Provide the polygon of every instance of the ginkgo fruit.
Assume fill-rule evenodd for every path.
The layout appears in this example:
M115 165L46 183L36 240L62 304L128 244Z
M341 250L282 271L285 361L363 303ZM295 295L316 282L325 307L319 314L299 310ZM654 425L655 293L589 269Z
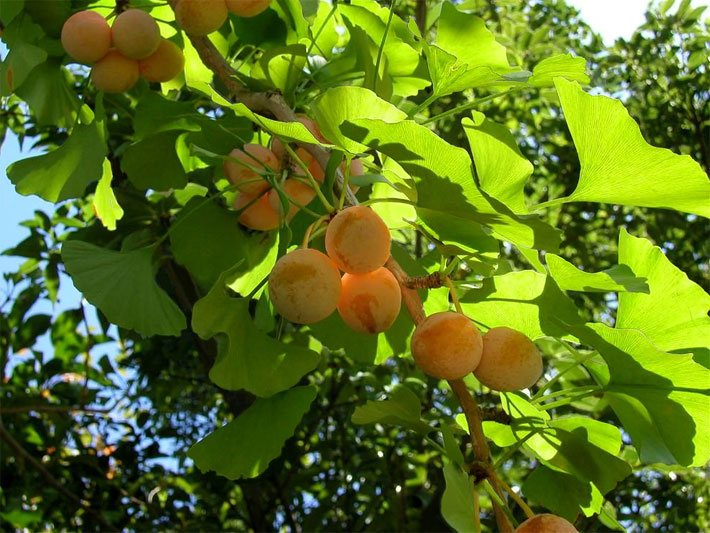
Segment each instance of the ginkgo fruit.
M277 172L280 168L280 162L271 150L258 144L249 143L244 145L244 149L234 149L228 154L228 158L224 162L223 168L226 176L240 191L253 195L259 194L269 188L269 184L263 177L268 171Z
M238 210L242 210L238 219L241 224L250 229L261 231L270 231L279 227L280 221L279 213L271 204L268 193L264 193L259 196L252 195L245 193L241 193L236 196L233 205L234 209Z
M388 269L381 267L374 271L363 274L344 274L341 280L342 284L338 308L338 312L345 323L354 330L362 333L373 334L385 331L390 328L399 314L401 302L401 290L395 277Z
M125 92L135 85L139 78L139 66L137 61L126 57L116 50L110 50L104 57L94 64L91 73L91 80L98 89L108 93L116 93Z
M474 373L480 382L493 390L502 391L517 391L531 386L540 378L543 368L541 355L532 341L520 332L508 327L497 327L489 330L483 337L483 352L479 366Z
M296 149L296 155L301 162L307 167L308 171L317 182L322 183L325 178L325 172L316 159L307 151L304 148L300 147ZM306 178L307 173L306 172L301 165L294 161L292 165L292 175L303 178Z
M234 14L241 17L253 17L261 13L267 9L271 3L271 0L225 0L228 10Z
M166 82L175 78L183 71L184 65L184 56L182 51L174 42L162 38L156 51L148 57L138 62L141 76L149 82Z
M227 19L228 13L227 7L224 0L178 0L175 10L175 14L176 20L180 27L188 34L197 37L205 36L219 29Z
M551 514L547 513L534 516L528 519L522 523L515 529L515 533L579 533L577 529L569 522L564 518Z
M317 250L302 248L286 254L277 261L269 277L268 286L269 295L276 311L289 321L300 324L311 324L325 319L336 309L341 291L340 273L329 257Z
M306 206L313 200L316 195L316 191L309 185L297 179L291 178L285 180L282 186L282 190L289 202L288 211L286 215L286 219L291 219L297 212L300 207ZM279 193L276 189L272 189L268 194L271 205L278 213L284 213L284 208Z
M139 9L128 9L117 16L111 28L114 47L126 57L133 59L145 59L156 51L161 42L160 31L157 22L147 13Z
M74 60L90 64L96 62L107 54L111 46L112 39L111 30L106 20L99 14L93 11L85 10L76 13L67 19L62 28L61 35L61 42L64 49Z
M476 369L480 362L483 346L481 335L478 329L470 319L463 314L452 312L441 312L430 315L417 326L411 340L412 353L416 363L426 374L440 379L453 380L462 378Z
M384 265L390 255L391 236L386 224L371 208L362 206L353 206L340 211L329 223L326 231L325 242L327 253L340 269L347 273L360 274L373 271Z

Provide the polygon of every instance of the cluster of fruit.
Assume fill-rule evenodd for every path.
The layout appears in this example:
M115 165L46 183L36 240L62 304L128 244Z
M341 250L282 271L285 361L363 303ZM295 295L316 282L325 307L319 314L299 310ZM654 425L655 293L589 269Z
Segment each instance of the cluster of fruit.
M175 9L176 20L182 29L188 34L195 37L205 36L219 29L225 22L230 12L239 17L253 17L263 12L269 7L271 0L178 0Z
M293 218L300 208L307 206L317 194L307 175L310 174L318 184L322 184L325 178L325 171L307 150L301 147L296 148L294 153L300 164L288 156L285 146L279 139L274 137L270 148L257 144L249 143L230 152L223 166L224 174L238 191L232 206L240 212L239 222L247 228L262 231L268 231L278 228L283 217L288 221ZM266 176L270 174L278 177L284 166L284 161L291 161L287 178L280 183L279 190L272 188ZM323 142L327 142L314 121L303 114L296 119L307 127L316 138ZM349 165L349 176L361 176L364 172L363 162L354 158ZM345 172L344 163L340 171ZM351 186L352 191L356 192L356 188Z
M113 93L124 92L134 86L140 76L150 82L166 82L176 77L182 72L184 65L184 57L181 49L171 41L161 38L159 28L155 20L147 13L138 9L128 9L117 16L111 28L103 17L96 12L88 10L78 12L67 19L62 28L61 41L65 51L76 61L92 65L91 78L95 86L100 90Z
M268 285L270 297L275 309L289 321L301 324L311 324L327 318L336 308L345 323L355 331L368 334L374 334L387 330L394 322L400 312L401 294L399 285L393 274L383 266L390 256L391 237L385 222L370 208L362 206L353 206L340 211L328 224L325 235L325 247L327 255L317 250L306 248L294 250L278 260L270 275Z

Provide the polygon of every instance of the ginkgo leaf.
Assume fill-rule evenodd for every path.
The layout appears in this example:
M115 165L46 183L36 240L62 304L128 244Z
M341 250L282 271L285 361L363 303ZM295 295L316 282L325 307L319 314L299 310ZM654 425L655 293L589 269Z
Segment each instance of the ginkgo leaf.
M208 339L218 335L223 336L218 356L209 374L211 380L220 387L227 390L237 390L244 389L258 396L266 397L294 386L304 375L315 367L320 359L319 354L307 348L292 344L285 344L267 335L254 326L249 310L250 299L230 297L227 293L226 282L234 273L232 268L222 274L207 295L200 299L193 307L192 328L202 339Z
M256 477L266 469L272 460L279 456L285 442L293 433L318 393L314 387L297 387L266 398L260 398L236 418L192 446L187 455L194 460L197 467L204 472L212 471L231 480Z
M482 113L474 112L471 119L466 118L461 121L470 145L477 174L481 188L489 194L504 203L515 213L524 213L528 211L525 201L524 190L525 184L533 172L533 166L521 153L513 136L507 128L488 119Z
M591 81L586 73L586 60L581 57L576 57L569 54L559 54L544 59L535 65L532 72L532 76L526 81L530 86L541 87L552 86L555 78L560 77L586 85Z
M93 205L97 216L104 226L111 231L116 230L116 222L121 219L124 213L115 196L111 184L113 176L110 161L105 159L102 166L102 175L98 183L93 200Z
M177 336L186 326L185 317L175 302L156 283L153 273L153 261L154 247L141 248L125 252L109 250L78 240L69 240L62 245L62 256L67 271L72 278L73 283L89 302L99 308L109 321L121 327L134 330L143 335L168 335Z
M603 271L597 272L586 272L578 269L574 265L557 255L548 253L544 256L551 275L561 289L565 290L587 292L650 292L645 278L637 276L629 266L624 264L615 265Z
M46 200L54 203L82 196L87 186L101 177L103 172L103 165L107 151L103 133L102 123L94 121L89 124L77 124L68 139L56 149L46 154L25 159L12 164L7 171L7 175L15 185L18 193L25 195L35 194Z
M687 275L671 263L659 248L646 239L633 237L622 227L619 243L619 262L633 270L637 275L647 277L650 290L650 294L620 294L616 326L620 328L638 329L642 331L663 351L685 351L703 355L706 365L710 354L710 318L707 313L710 308L710 296L698 285L689 279Z
M421 418L421 404L417 396L407 387L401 385L394 388L388 399L376 401L369 401L364 405L356 407L352 417L352 422L356 424L368 424L375 423L399 425L426 433L432 429Z
M566 119L579 156L581 168L579 181L575 190L569 197L555 199L547 205L573 201L589 201L649 207L668 208L710 217L710 180L699 164L687 155L676 155L668 149L653 147L644 140L638 125L630 116L620 101L604 96L593 96L584 92L577 83L558 78L555 83Z
M474 479L462 470L460 466L453 463L445 463L443 471L446 484L441 503L441 512L444 519L454 530L460 533L474 531L476 530L475 506L473 497L474 487Z

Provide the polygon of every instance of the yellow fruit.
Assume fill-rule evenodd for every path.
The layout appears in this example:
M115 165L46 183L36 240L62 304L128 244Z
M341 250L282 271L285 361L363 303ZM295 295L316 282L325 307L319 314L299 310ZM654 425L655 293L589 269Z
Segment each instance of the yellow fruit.
M244 150L236 149L229 153L229 159L224 161L223 167L226 177L241 191L255 196L269 188L269 184L263 177L269 170L277 173L280 169L280 160L267 148L257 144L248 143L244 145Z
M161 40L158 24L148 13L138 9L128 9L117 16L112 27L113 46L126 57L133 59L145 59L155 52L160 44Z
M67 19L62 28L61 35L61 40L64 50L75 60L84 63L94 63L106 55L111 47L111 29L105 19L95 11L79 11Z
M258 197L245 193L241 193L236 197L233 205L234 209L239 210L244 209L241 213L238 220L241 224L250 229L261 231L270 231L278 228L280 224L279 213L271 205L268 198L268 194L265 193Z
M341 289L340 275L334 264L325 254L313 249L297 249L279 259L271 272L268 283L269 294L275 309L287 320L300 324L311 324L325 319L336 309Z
M450 312L440 312L429 316L417 326L411 340L411 347L413 356L417 364L426 374L440 379L453 380L462 378L475 370L481 360L482 346L481 335L474 323L468 318L460 313Z
M300 206L307 206L313 200L316 195L315 191L311 186L296 179L290 178L285 180L282 186L283 191L288 198L294 201L290 203L286 217L289 221L296 214ZM283 213L283 208L278 191L273 189L268 193L269 201L274 209L279 213Z
M577 529L569 522L563 518L552 514L540 514L528 519L518 526L514 533L579 533Z
M227 19L228 13L225 0L179 0L175 8L175 12L176 20L180 27L188 34L197 37L205 36L219 29Z
M147 58L140 61L139 66L141 76L148 81L153 83L170 81L179 75L182 71L184 67L184 56L182 51L174 42L162 38L156 51Z
M401 302L401 291L396 279L392 273L382 266L373 272L362 274L344 274L341 280L342 285L338 307L338 311L343 320L349 327L358 332L373 334L385 331L390 328L399 314Z
M302 163L306 165L310 173L317 182L323 183L325 176L325 172L316 159L307 151L303 147L297 148L295 153ZM292 175L306 179L306 173L298 163L293 162L292 167Z
M388 229L383 220L369 207L355 206L344 209L331 220L326 230L325 243L327 253L340 269L348 273L359 274L371 272L384 265L390 255L391 236Z
M138 61L127 58L115 50L110 50L102 59L95 63L92 69L91 76L92 81L98 89L108 93L118 93L127 91L135 85L139 78L139 72Z
M234 14L241 17L252 17L264 12L269 6L272 0L225 0L228 10Z
M480 363L474 373L480 382L493 390L502 391L517 391L531 386L540 378L543 368L542 359L534 343L519 331L506 327L496 327L488 331L483 337L483 352Z

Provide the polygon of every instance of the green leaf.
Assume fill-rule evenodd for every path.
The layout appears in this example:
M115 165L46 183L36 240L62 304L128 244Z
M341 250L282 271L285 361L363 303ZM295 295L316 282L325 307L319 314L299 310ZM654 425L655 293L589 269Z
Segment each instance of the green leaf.
M30 72L22 85L16 88L15 94L24 100L33 112L39 125L69 128L74 122L76 114L81 104L72 87L73 78L67 69L62 66L55 60L51 58L36 67Z
M645 278L637 277L629 266L623 264L617 265L603 271L594 273L580 270L569 262L557 255L548 253L544 256L551 275L561 289L565 290L587 292L643 292L648 293L649 289Z
M154 91L147 91L137 103L133 125L136 138L143 139L157 133L174 130L183 131L199 131L200 127L196 120L202 116L195 109L195 103L191 101L173 101Z
M475 522L473 494L474 490L474 480L458 466L453 463L446 463L443 470L446 485L441 502L441 513L445 521L457 532L468 532L475 531Z
M207 289L215 283L222 272L230 268L246 256L249 243L249 237L239 228L235 212L224 209L214 201L198 197L190 200L177 216L170 232L171 247L176 261L185 267L203 288Z
M9 179L15 184L17 192L24 195L35 194L48 201L55 203L72 198L83 196L87 185L101 178L103 171L103 164L107 151L101 123L95 121L88 125L77 124L68 139L56 149L46 154L25 159L12 164L7 171Z
M568 336L568 324L583 324L575 305L559 288L550 277L529 270L525 270L485 279L480 288L468 291L460 300L465 314L487 328L505 326L517 329L533 340L545 336L561 338Z
M16 88L21 86L27 78L31 71L46 60L47 54L45 50L27 43L21 42L17 42L11 49L0 65L0 96L8 96L14 92Z
M266 51L253 66L251 70L251 76L255 79L262 81L272 88L279 90L286 95L290 95L303 76L303 69L306 63L306 48L302 43L271 49Z
M640 329L660 350L692 352L708 361L710 354L708 343L710 336L710 319L707 314L710 307L710 296L698 285L689 279L686 274L672 264L658 247L653 246L647 239L633 237L622 228L619 243L619 262L627 266L639 275L647 278L651 294L620 294L616 326L619 328Z
M176 141L180 133L169 131L151 136L130 145L126 150L121 161L121 168L127 174L130 181L137 187L141 189L151 189L162 191L173 188L180 189L184 188L187 183L185 171L176 151Z
M477 174L481 188L487 193L505 204L515 213L528 213L524 195L524 188L526 183L533 171L533 166L521 153L514 138L507 128L488 119L481 113L473 111L473 120L466 118L461 121L470 145Z
M279 456L286 440L293 435L299 423L315 398L317 392L314 387L297 387L266 398L258 399L240 415L226 425L218 429L191 447L187 454L202 472L212 471L231 480L246 478L253 478L261 474L275 458Z
M590 83L590 79L586 72L586 60L581 57L576 57L569 54L561 54L542 59L533 69L532 75L527 81L528 84L535 87L550 87L554 85L554 79L560 77L586 85Z
M315 368L320 358L319 354L309 349L292 344L285 344L272 338L255 328L249 312L250 300L243 298L232 298L227 293L225 282L232 274L231 270L223 273L208 294L197 302L193 309L192 328L201 338L206 339L219 335L221 339L218 356L209 374L211 380L220 387L226 390L236 390L245 389L260 397L266 397L294 386L305 374Z
M242 247L244 263L231 271L234 273L227 278L227 287L239 294L244 296L248 295L266 279L276 262L278 255L279 236L275 233L262 233L254 233L250 238L248 243ZM255 293L255 298L260 293Z
M77 289L81 291L88 301L100 309L109 321L123 328L132 329L145 336L158 335L167 335L178 336L186 326L185 317L173 300L157 285L153 275L153 261L154 247L137 249L127 252L119 252L105 249L83 241L69 240L62 245L62 256L67 271L70 275Z
M346 87L336 87L325 92L316 102L312 108L313 117L318 123L324 136L337 145L352 153L359 153L365 151L367 147L358 142L353 142L352 138L341 131L340 127L344 122L374 116L385 122L399 122L406 119L406 114L395 106L381 99L374 92L361 87L350 86Z
M488 85L503 81L502 75L509 73L512 69L509 64L505 47L497 42L494 35L486 28L483 20L476 16L462 13L452 3L446 2L442 4L437 34L436 43L425 47L430 76L434 87L434 94L439 97L466 89Z
M584 511L585 515L590 516L594 514L594 509L601 509L603 502L603 495L596 489L592 483L582 481L572 475L554 470L543 465L535 468L525 480L522 487L522 491L527 499L543 506L558 515L572 522L577 518L580 510Z
M656 348L645 334L637 330L614 329L602 324L587 324L586 328L573 327L572 331L584 342L596 348L608 364L609 378L596 371L593 366L587 366L604 385L606 398L628 432L640 454L641 460L648 463L678 464L684 466L701 466L710 459L710 440L707 436L707 414L710 410L710 372L707 367L695 362L691 355L668 354Z
M417 212L424 222L446 239L448 231L459 235L463 232L470 231L472 239L468 242L458 239L463 244L475 245L481 242L482 232L478 224L487 225L503 238L527 247L556 249L559 242L559 233L536 216L515 214L501 202L488 197L477 187L473 178L471 159L465 150L452 146L427 128L409 120L390 124L380 120L360 119L344 124L341 129L351 138L383 153L397 161L412 178L416 186L418 199Z
M356 407L352 417L352 423L361 425L377 423L403 426L419 432L426 433L432 429L421 418L421 404L418 397L409 389L403 385L398 385L391 392L388 399L377 401L369 401L364 405Z
M116 222L123 217L124 212L117 200L111 187L111 183L113 176L110 160L104 159L102 167L102 175L96 188L93 200L93 206L97 216L102 223L108 230L113 231L116 229Z
M710 180L697 162L687 155L677 155L666 149L653 147L643 139L638 124L631 118L621 102L604 96L593 96L585 93L577 83L560 79L555 82L566 120L580 158L581 170L578 186L570 196L553 200L550 204L574 201L608 202L614 204L667 208L710 217Z

